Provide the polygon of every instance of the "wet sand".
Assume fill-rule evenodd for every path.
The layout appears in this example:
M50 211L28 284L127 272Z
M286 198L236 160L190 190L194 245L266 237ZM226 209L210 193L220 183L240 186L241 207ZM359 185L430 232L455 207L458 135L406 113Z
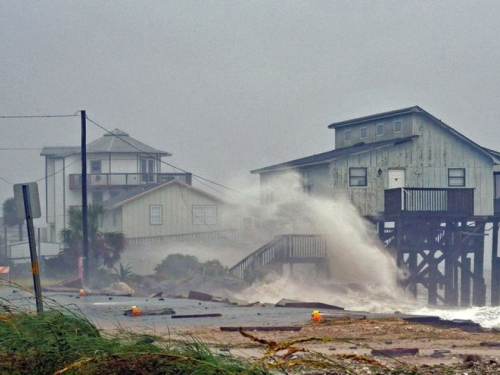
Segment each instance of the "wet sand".
M345 354L369 357L389 368L403 368L402 362L410 367L416 366L413 371L419 374L500 374L500 367L496 364L500 359L500 348L481 346L481 342L500 342L500 334L495 332L467 332L457 328L446 328L423 324L408 322L397 318L359 319L342 318L335 320L318 323L308 322L302 325L302 330L297 332L276 331L266 332L249 332L253 335L261 339L285 342L300 338L316 338L318 340L297 344L306 350L302 353L296 353L295 356L308 355L307 351L318 352L333 358ZM149 332L173 339L189 340L194 337L218 350L229 350L231 354L255 360L262 358L267 349L267 345L256 343L237 332L222 332L217 325L199 325L195 326L157 327ZM396 348L419 348L419 355L397 357L397 361L385 356L372 357L372 349L383 350ZM348 363L359 374L374 374L373 369L365 364L352 361ZM464 361L468 355L477 355L481 358L475 362L465 363ZM143 326L140 332L144 333Z

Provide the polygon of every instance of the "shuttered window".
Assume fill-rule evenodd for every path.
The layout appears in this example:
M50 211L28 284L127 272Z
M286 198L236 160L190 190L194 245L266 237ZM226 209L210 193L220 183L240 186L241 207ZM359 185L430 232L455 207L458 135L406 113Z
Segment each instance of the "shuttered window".
M195 225L217 225L217 207L210 205L205 206L201 205L195 205L192 207L193 223Z
M150 207L150 224L153 225L161 225L163 221L162 214L162 206L160 205L153 205L151 206Z
M465 169L463 168L449 168L448 171L448 186L453 187L465 187L466 185L466 176Z
M354 168L349 168L349 186L354 187L367 186L367 168L363 167L352 167Z

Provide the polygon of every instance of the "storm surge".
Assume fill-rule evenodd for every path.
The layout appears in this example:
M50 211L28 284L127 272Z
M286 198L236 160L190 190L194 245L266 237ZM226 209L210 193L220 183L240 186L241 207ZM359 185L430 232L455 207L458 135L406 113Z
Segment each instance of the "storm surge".
M270 187L275 198L273 203L267 207L265 220L282 223L281 232L273 233L276 235L289 233L298 234L318 234L325 238L327 243L327 273L318 273L314 265L295 265L291 268L283 265L283 274L271 274L255 283L249 288L237 296L248 300L274 303L283 298L305 301L319 301L357 310L393 312L397 310L415 308L417 301L398 286L398 281L402 276L393 257L379 240L374 226L361 216L348 197L322 198L304 193L299 175L289 174L280 178L280 183Z

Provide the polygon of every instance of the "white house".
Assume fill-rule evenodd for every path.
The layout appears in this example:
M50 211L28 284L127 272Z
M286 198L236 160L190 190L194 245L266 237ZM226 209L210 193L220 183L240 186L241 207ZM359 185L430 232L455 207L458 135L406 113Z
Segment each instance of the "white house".
M187 173L168 173L162 172L161 157L172 156L168 152L159 150L145 144L133 138L120 129L115 129L87 145L87 183L88 195L87 199L89 204L101 203L110 198L117 196L122 192L138 187L177 179L191 185L191 175ZM81 206L82 199L81 178L81 147L52 147L45 147L40 154L45 157L46 205L46 221L49 226L48 236L50 241L57 242L60 231L66 227L68 218L68 210L72 207Z
M127 241L127 247L122 257L121 263L132 265L136 274L152 274L155 266L171 253L180 252L194 255L203 261L219 258L224 265L232 265L254 249L253 237L249 238L242 235L249 232L243 231L243 207L225 201L198 188L177 180L169 182L136 187L104 202L103 206L105 210L101 224L102 230L110 232L117 231L125 234Z

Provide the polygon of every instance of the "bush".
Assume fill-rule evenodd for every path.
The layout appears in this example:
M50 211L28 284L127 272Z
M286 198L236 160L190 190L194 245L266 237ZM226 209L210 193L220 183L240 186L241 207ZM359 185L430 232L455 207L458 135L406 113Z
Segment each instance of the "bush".
M202 263L195 256L180 254L170 254L159 264L155 268L156 276L161 279L166 280L176 280L189 278L196 275L215 276L223 276L227 274L227 268L222 265L219 260L213 260Z

